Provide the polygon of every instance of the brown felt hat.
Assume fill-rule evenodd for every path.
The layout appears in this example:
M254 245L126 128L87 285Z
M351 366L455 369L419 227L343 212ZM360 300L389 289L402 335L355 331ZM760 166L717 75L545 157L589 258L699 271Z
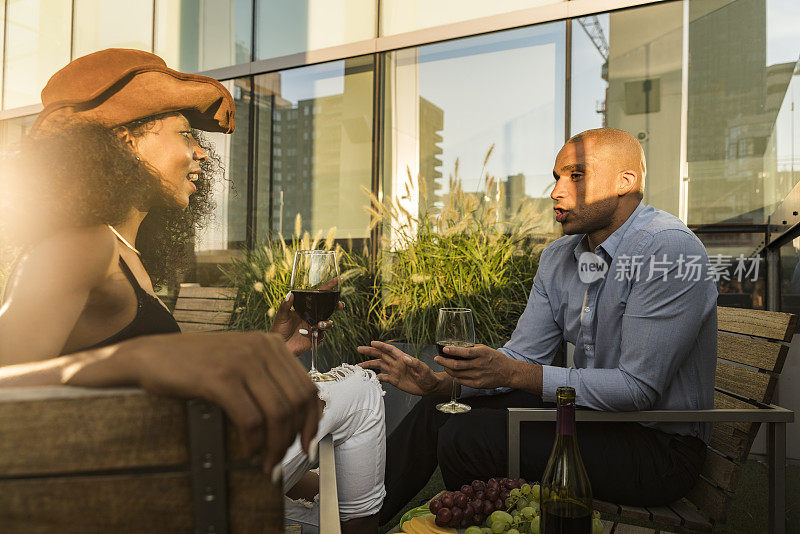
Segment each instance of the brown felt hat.
M235 127L233 98L224 86L212 78L179 72L168 68L163 59L149 52L130 49L106 49L75 59L52 76L41 93L43 108L32 129L44 128L56 120L82 119L97 122L111 128L139 119L171 111L179 111L185 114L192 127L205 131L231 133Z

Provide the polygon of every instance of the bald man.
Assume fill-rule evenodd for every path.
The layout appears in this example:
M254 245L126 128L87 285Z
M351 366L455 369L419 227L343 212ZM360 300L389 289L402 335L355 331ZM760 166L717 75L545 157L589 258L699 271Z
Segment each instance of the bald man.
M639 142L625 131L608 128L586 131L570 139L558 153L554 167L554 215L566 234L543 250L528 302L510 340L498 350L479 344L471 348L447 347L445 353L464 360L438 356L435 360L446 370L435 374L427 365L379 341L358 350L373 359L361 365L384 372L378 378L410 393L424 396L387 440L386 497L381 514L382 523L389 520L425 485L438 463L448 489L457 489L475 479L505 476L507 467L506 407L552 407L558 386L575 387L577 404L594 410L705 409L712 408L716 352L716 286L707 275L708 256L700 240L676 217L642 203L646 164ZM698 478L711 429L709 424L579 423L576 432L595 498L631 505L664 505L686 495ZM555 427L552 423L525 423L521 435L521 473L527 480L540 480L552 447ZM453 377L461 384L461 398L473 408L467 414L447 415L437 411L434 406L449 394ZM550 365L563 339L575 345L573 368Z

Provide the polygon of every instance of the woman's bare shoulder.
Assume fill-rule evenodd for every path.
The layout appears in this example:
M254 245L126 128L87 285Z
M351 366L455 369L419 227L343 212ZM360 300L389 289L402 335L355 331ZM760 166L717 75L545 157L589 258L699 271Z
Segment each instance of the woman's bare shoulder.
M28 275L41 276L48 272L64 281L83 286L92 286L106 278L116 256L115 236L106 225L66 228L48 237L26 251L18 266L20 277Z

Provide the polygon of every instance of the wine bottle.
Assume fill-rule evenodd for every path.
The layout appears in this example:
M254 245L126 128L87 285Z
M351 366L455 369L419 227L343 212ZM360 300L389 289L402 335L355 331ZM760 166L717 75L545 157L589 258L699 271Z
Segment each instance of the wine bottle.
M561 386L557 391L557 421L555 442L542 479L541 511L542 515L542 534L591 534L592 530L591 512L592 508L592 496L590 483L579 450L576 436L575 413L575 389Z

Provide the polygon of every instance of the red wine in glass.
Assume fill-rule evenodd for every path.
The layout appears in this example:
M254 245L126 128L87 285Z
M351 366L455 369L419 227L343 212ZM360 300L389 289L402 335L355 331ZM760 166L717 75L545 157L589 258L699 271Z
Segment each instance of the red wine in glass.
M324 250L300 250L295 253L291 282L291 290L294 296L293 306L296 313L309 324L312 336L312 349L311 368L308 373L312 381L318 382L334 380L331 376L318 372L317 367L317 361L319 330L318 323L328 319L336 309L340 297L339 284L339 272L335 252Z
M460 357L444 353L443 349L447 346L470 347L474 345L475 337L473 319L471 310L467 308L440 308L437 322L436 339L437 350L440 356L453 359L464 359ZM456 401L456 383L454 378L452 385L451 398L449 402L437 404L436 408L440 411L451 414L466 413L472 408L468 405Z
M444 357L456 360L463 360L464 358L452 354L448 354L444 352L444 348L448 346L461 347L469 348L474 346L474 344L468 342L449 340L442 340L436 342L437 349L438 355Z
M318 290L296 289L291 291L294 295L293 307L300 317L310 325L316 325L321 321L329 319L335 310L340 297L340 290Z

